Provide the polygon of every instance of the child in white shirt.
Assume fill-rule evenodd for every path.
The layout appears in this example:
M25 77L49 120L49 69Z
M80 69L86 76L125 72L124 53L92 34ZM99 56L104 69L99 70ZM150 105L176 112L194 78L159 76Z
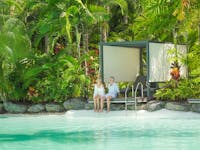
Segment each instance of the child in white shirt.
M102 107L104 106L101 106L102 109L100 109L100 104L100 100L103 101L105 97L105 91L104 86L101 80L102 79L97 79L97 82L94 86L94 92L93 96L94 102L94 111L97 112L101 111L104 109Z
M105 96L105 97L107 101L107 112L111 111L110 110L110 103L111 99L116 98L120 91L119 92L119 88L117 84L116 82L115 84L115 79L112 75L109 80L108 88L108 92ZM101 105L102 104L105 102L101 101Z

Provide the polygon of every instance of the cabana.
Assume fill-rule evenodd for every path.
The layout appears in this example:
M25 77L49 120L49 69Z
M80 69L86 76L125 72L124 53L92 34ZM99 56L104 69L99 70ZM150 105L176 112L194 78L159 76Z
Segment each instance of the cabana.
M169 54L169 50L170 50L175 48L175 44L171 43L165 43L146 41L134 41L130 42L118 42L100 43L100 73L103 81L107 83L109 76L114 76L117 82L134 82L138 75L143 75L146 77L147 93L147 98L150 99L152 94L150 88L152 84L161 82L165 82L171 79L170 72L170 68L172 61L170 61L170 57L173 57ZM187 51L187 46L183 44L181 45L176 45L177 52L182 55L186 55ZM182 63L180 71L182 77L187 77L187 68Z

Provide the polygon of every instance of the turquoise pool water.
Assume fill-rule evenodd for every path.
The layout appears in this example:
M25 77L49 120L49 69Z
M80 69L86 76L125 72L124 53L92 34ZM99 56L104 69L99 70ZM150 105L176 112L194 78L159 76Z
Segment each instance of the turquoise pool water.
M188 112L176 112L164 110L151 113L144 111L138 111L137 113L129 111L130 112L121 111L111 112L107 114L103 113L98 114L91 111L70 111L65 114L53 115L4 115L0 116L0 150L199 150L200 146L200 114Z

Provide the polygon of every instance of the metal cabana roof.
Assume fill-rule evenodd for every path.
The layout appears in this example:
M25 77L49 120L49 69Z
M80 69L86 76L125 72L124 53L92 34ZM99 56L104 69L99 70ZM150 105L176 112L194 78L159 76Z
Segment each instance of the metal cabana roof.
M150 41L133 41L125 42L127 41L123 41L121 42L101 42L100 45L109 46L113 46L128 47L142 48L146 48L147 45L148 47L148 42Z

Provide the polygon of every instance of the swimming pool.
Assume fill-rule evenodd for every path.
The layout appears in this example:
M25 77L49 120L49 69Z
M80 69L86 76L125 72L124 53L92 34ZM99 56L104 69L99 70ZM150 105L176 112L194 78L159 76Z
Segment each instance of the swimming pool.
M138 111L136 114L134 111L115 111L108 113L95 113L91 111L69 111L65 114L53 115L0 115L0 150L38 150L42 149L49 150L113 150L175 150L179 149L182 150L198 150L200 146L200 114L188 112L178 112L163 110L155 112Z

